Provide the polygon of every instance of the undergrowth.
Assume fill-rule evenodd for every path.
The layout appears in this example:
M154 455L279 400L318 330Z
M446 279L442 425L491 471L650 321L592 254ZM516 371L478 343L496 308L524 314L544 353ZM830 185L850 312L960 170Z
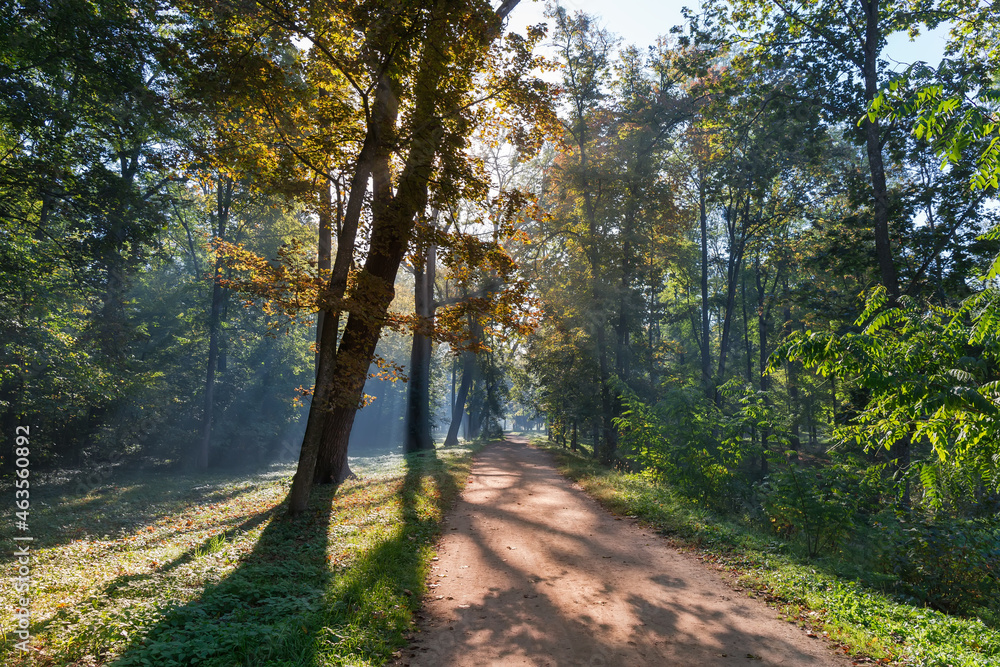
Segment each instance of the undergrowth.
M590 459L554 446L562 473L581 484L586 491L614 513L636 517L673 540L679 548L695 550L701 558L732 574L734 586L779 608L786 618L807 628L809 635L831 639L844 653L854 656L860 664L867 658L877 662L920 667L984 667L1000 665L1000 632L976 618L961 618L901 601L893 594L884 574L863 571L846 551L822 558L810 558L804 549L742 521L716 513L639 474L628 474L603 468Z
M1 662L6 665L101 665L170 667L195 664L218 667L240 665L381 665L404 643L421 596L440 520L469 472L471 449L452 449L417 455L351 460L361 479L347 482L334 494L329 488L316 488L308 510L293 521L283 516L292 468L284 467L256 476L190 475L116 480L82 495L39 492L32 517L35 552L30 654L14 651L14 620L10 606L0 609ZM0 556L0 575L9 580L17 566L8 552Z

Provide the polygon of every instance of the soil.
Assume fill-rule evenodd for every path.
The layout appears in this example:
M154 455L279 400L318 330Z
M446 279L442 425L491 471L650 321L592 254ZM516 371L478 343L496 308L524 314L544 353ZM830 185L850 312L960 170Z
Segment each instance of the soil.
M810 638L799 627L778 619L776 611L740 592L693 555L677 551L666 540L629 519L615 517L556 471L550 454L514 437L486 448L477 456L467 487L447 519L415 639L395 664L416 667L545 665L549 666L710 665L846 666L852 663L821 638Z

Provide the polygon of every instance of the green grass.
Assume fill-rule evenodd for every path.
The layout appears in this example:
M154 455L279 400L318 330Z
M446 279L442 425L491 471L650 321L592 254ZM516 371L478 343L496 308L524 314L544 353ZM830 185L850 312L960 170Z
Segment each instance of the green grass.
M614 513L636 517L672 539L679 548L693 550L704 560L732 574L735 586L778 607L788 620L809 628L817 636L826 633L846 654L872 657L885 663L934 667L983 667L1000 665L1000 633L977 619L965 619L899 602L870 584L880 577L849 577L843 571L858 567L855 562L839 563L834 559L809 560L796 553L795 545L753 528L746 523L719 516L672 492L668 487L636 474L625 474L600 467L590 459L553 446L563 474L580 483L584 489Z
M1 663L12 665L211 665L381 665L404 643L422 594L439 522L468 474L472 450L456 449L406 457L396 456L351 461L361 479L345 483L335 494L321 487L314 492L308 511L293 521L284 517L284 501L293 471L289 466L254 476L160 474L152 478L121 478L82 495L34 489L31 533L36 537L31 658L15 653L12 609L0 609ZM0 577L12 576L16 566L8 551L0 556Z

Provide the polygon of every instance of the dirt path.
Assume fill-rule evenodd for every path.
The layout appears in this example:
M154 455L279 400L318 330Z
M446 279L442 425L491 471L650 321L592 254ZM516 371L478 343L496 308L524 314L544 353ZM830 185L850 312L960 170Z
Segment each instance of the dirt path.
M850 665L821 640L808 638L799 628L777 619L775 611L728 588L718 574L628 520L616 519L555 471L549 454L513 439L487 448L477 456L471 478L446 525L417 639L406 649L399 664L426 667L501 665L597 666L654 665Z

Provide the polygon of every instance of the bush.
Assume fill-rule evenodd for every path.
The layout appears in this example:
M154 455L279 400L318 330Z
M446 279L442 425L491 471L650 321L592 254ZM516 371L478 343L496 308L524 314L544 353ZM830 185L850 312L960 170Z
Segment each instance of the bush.
M838 466L805 469L793 464L786 470L772 473L762 487L764 510L774 531L779 535L788 538L797 535L803 539L810 558L818 556L823 550L835 548L847 536L854 525L854 519L857 513L857 491L860 486L859 476L846 467Z
M624 394L624 415L614 421L620 435L620 452L645 475L657 480L668 480L679 492L712 508L726 511L735 509L750 493L750 486L739 470L746 454L742 447L737 447L729 440L720 443L716 435L724 430L725 423L720 412L713 402L706 400L699 390L690 387L669 390L661 401L652 406L645 404L633 394Z
M981 609L990 610L995 616L1000 598L1000 526L995 521L946 519L947 520L900 522L888 526L893 545L884 556L883 568L902 582L908 594L927 604L944 612L971 615L979 614Z

